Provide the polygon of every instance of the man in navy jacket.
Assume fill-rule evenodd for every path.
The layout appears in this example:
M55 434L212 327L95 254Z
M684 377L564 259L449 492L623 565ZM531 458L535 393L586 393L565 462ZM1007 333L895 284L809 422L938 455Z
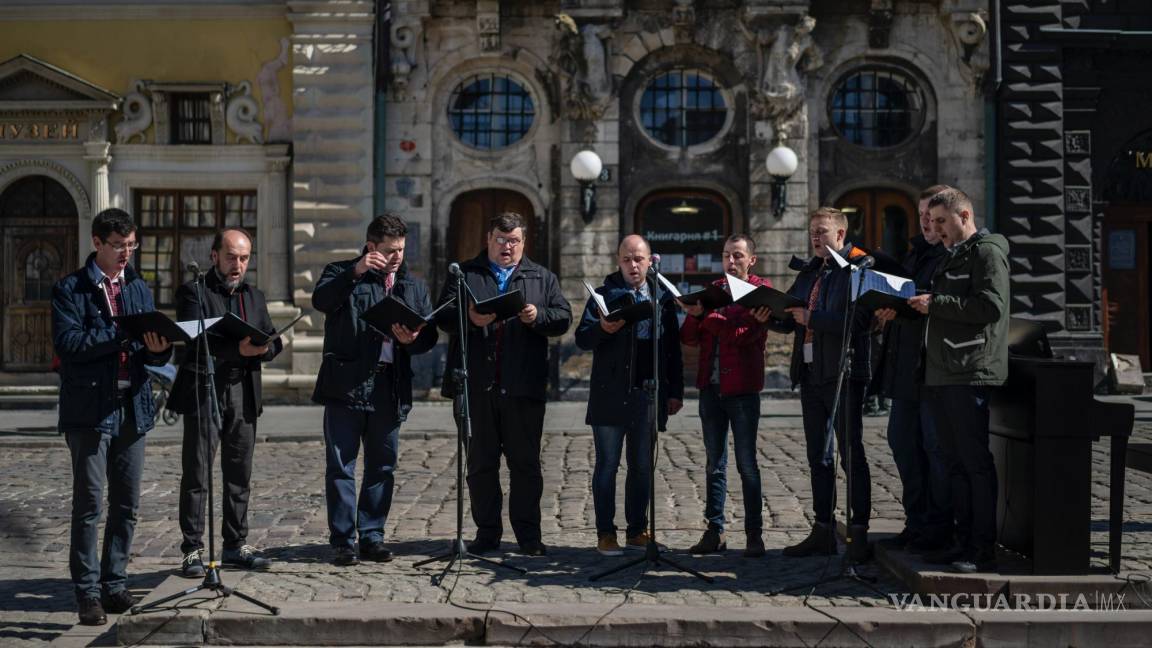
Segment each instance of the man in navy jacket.
M128 213L115 208L102 211L94 218L91 229L93 251L84 266L60 280L53 288L52 309L53 344L60 361L59 430L65 436L71 456L73 487L69 564L82 625L103 625L106 621L105 610L122 613L137 602L127 590L126 570L136 521L145 448L145 435L153 426L155 407L145 365L163 366L171 355L171 342L153 333L146 334L143 343L127 337L112 319L115 315L142 313L156 310L149 286L128 263L138 245L135 224ZM108 482L108 517L105 527L102 559L97 559L97 535L105 478Z
M439 337L434 326L421 325L416 331L395 323L390 331L380 332L359 316L390 294L424 317L432 312L425 282L408 275L404 261L407 227L397 215L387 214L376 217L368 226L364 254L356 258L327 264L312 295L313 306L325 315L323 357L312 400L324 406L324 428L326 451L326 495L329 527L335 565L356 565L361 558L379 563L393 559L382 539L392 499L400 428L412 406L411 381L411 356L429 351ZM354 472L362 443L364 452L364 470L358 499Z

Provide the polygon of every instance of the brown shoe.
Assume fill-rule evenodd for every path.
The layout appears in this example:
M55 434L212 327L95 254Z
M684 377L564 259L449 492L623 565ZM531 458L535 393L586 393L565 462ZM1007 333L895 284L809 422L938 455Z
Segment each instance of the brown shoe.
M598 553L604 556L619 556L623 555L623 551L618 542L616 535L613 533L611 534L601 534L598 539L597 548Z
M643 531L633 536L628 537L626 540L626 549L645 549L649 543L651 538L647 531Z
M837 555L837 545L834 531L830 525L815 523L808 537L799 543L785 548L781 553L787 557L804 557L818 555Z
M711 529L707 529L704 533L700 541L696 544L689 548L689 552L693 554L708 554L726 551L726 542L723 532Z

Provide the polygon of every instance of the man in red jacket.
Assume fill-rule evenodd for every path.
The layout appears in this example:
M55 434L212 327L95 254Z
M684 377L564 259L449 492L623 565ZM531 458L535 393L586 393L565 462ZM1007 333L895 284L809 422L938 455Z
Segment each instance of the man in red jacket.
M707 457L705 518L708 526L700 541L689 550L693 553L702 554L724 551L727 547L724 534L728 430L731 426L737 466L741 479L745 510L746 557L763 557L761 480L757 460L756 444L764 370L765 324L771 314L768 308L749 309L735 304L710 311L699 305L680 304L688 315L681 329L681 343L700 348L697 378L699 392L699 411ZM723 262L727 273L756 285L770 285L769 281L749 273L756 261L754 241L746 234L735 234L726 241L723 251ZM719 279L713 284L728 289L726 279Z

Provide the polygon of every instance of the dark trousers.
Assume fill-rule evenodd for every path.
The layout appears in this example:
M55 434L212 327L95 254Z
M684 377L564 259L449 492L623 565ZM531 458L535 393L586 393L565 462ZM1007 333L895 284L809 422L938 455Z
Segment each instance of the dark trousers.
M902 503L906 517L906 528L933 538L951 539L952 534L952 510L949 466L940 447L931 400L892 398L887 437L902 484Z
M806 383L801 385L801 402L815 518L818 523L832 524L836 495L836 475L831 438L827 430L828 418L831 412L836 390L835 381L820 384ZM862 438L862 404L867 382L862 380L848 380L842 396L835 423L836 446L839 450L842 468L851 475L851 507L850 524L868 526L871 508L870 470L866 460ZM848 470L847 452L849 444L845 442L844 420L846 416L851 448L852 470Z
M744 528L747 533L761 533L763 525L762 519L763 497L756 447L760 409L759 393L721 396L717 385L710 385L699 392L699 412L706 455L706 494L705 517L709 529L723 532L725 519L724 509L727 491L727 450L728 432L731 427L737 470L741 480L744 505Z
M382 372L376 381L372 399L375 411L354 410L340 405L327 405L324 409L324 428L326 451L325 483L330 545L334 547L353 547L358 538L362 547L383 540L385 526L393 498L395 471L397 465L400 422L392 396L391 377ZM364 465L358 499L355 482L356 464L362 444Z
M997 499L998 486L994 460L989 447L989 388L981 386L958 385L931 387L931 395L940 443L949 463L953 504L958 544L966 550L987 553L994 552L996 539Z
M470 390L470 408L472 427L472 438L468 449L467 476L473 519L477 527L477 539L500 542L503 531L501 515L503 495L499 478L500 463L502 455L509 469L509 520L517 540L521 544L540 540L540 503L543 487L540 455L545 402L537 399L504 396L498 393L498 387L491 390Z
M127 583L126 569L135 528L140 495L140 483L145 453L145 436L136 433L131 397L127 398L120 410L120 423L117 437L97 432L70 432L65 435L70 454L73 482L69 561L70 572L77 600L100 596L102 590L110 594L125 590ZM104 530L102 557L97 561L97 533L102 510L103 489L106 480L108 487L108 515Z
M617 426L593 426L595 453L595 463L592 480L592 487L597 534L615 534L617 530L615 523L616 501L616 479L625 440L627 444L627 474L625 482L625 504L626 536L633 537L644 531L648 523L647 512L650 496L651 474L651 430L647 392L639 392L632 397L630 407L634 408L635 417L630 424Z
M204 548L205 507L209 478L217 447L220 448L222 508L221 532L224 549L237 549L245 544L248 530L247 516L256 430L254 421L246 421L243 415L244 390L242 381L231 384L222 383L217 386L217 397L221 414L221 428L213 424L206 386L201 388L200 406L195 415L185 416L184 423L179 508L179 522L183 537L181 551L185 554Z

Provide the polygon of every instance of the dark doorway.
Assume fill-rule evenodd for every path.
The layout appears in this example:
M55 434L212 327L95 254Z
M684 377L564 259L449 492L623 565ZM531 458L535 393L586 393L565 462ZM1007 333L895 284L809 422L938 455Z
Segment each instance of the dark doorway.
M517 212L523 217L526 224L525 239L525 255L535 261L546 261L537 257L534 250L545 249L542 241L538 241L535 212L531 203L525 196L515 191L502 189L484 189L466 192L458 196L452 204L445 250L447 263L471 259L484 249L489 219L505 211Z
M721 256L725 239L733 233L731 210L726 200L718 194L701 190L672 190L652 193L640 201L636 214L636 230L648 240L654 253L661 255L661 272L680 287L681 291L703 286L724 275Z
M919 231L918 218L914 202L901 191L871 188L851 191L842 196L834 205L848 216L849 225L846 240L869 250L881 250L901 261L909 250L909 239Z
M1152 370L1152 358L1150 354L1150 327L1152 323L1152 297L1149 275L1149 258L1152 253L1152 205L1110 205L1105 215L1102 247L1103 259L1103 303L1102 320L1105 346L1110 353L1139 354L1143 371Z

